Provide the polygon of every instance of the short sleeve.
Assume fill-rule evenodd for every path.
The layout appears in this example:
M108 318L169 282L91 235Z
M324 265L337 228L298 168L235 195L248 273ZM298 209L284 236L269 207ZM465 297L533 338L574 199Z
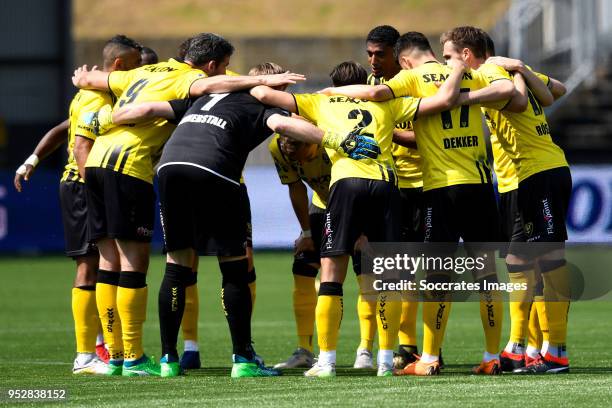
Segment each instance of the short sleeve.
M296 113L314 124L318 124L319 114L319 109L320 103L322 98L326 98L326 96L317 94L293 94L295 101L297 112Z
M272 115L277 114L288 117L292 116L291 115L291 113L283 109L279 108L266 108L262 116L263 124L262 124L266 129L267 127L267 121Z
M205 73L199 70L192 69L194 70L189 70L180 76L175 82L175 91L176 95L180 98L188 98L190 95L190 89L194 82L200 79L207 77Z
M109 74L108 79L108 86L111 92L118 98L124 92L131 82L134 76L134 69L129 71L114 71Z
M99 110L106 105L109 105L112 109L112 101L109 94L96 91L80 91L84 93L81 105L79 109L81 113L77 119L76 117L77 123L75 129L75 135L87 138L93 140L95 140L97 136L92 123L92 119Z
M193 104L196 98L186 98L182 99L177 99L169 101L169 103L174 113L175 119L170 122L177 123L180 121L187 111Z
M397 75L384 84L389 87L395 97L418 95L417 94L415 75L411 70L401 70Z
M471 71L474 79L478 84L479 89L484 88L499 80L512 80L510 73L503 68L497 65L488 63L489 64L484 64L476 71ZM499 101L483 104L487 107L496 110L503 110L509 103L511 99L506 99Z
M389 101L392 111L394 122L396 124L407 122L411 122L416 120L418 110L420 104L421 98L417 98L406 96L407 97L396 98L390 101Z
M485 63L477 70L479 71L474 71L475 74L479 73L483 75L488 84L489 84L498 80L512 80L510 75L504 68L494 64Z
M296 170L285 158L282 153L280 149L280 140L278 135L276 135L271 141L269 145L269 150L273 159L277 173L282 184L286 185L291 184L300 180L299 174Z

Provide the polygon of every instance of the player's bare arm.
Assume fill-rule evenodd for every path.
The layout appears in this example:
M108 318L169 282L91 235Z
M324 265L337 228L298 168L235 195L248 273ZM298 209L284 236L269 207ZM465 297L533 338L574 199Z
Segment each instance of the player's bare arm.
M280 74L248 76L239 76L217 75L210 77L205 77L194 81L190 88L190 96L199 96L210 93L223 93L236 91L250 88L261 85L273 87L293 84L306 79L304 75L288 72Z
M403 130L395 129L393 132L393 142L399 145L410 148L417 149L416 136L415 132L411 130Z
M509 104L503 109L508 111L518 113L523 112L527 108L528 102L528 88L525 80L521 73L515 73L513 80L515 87L515 93Z
M329 87L321 90L317 92L329 96L334 95L342 95L354 98L370 100L371 101L384 101L392 99L395 97L393 93L389 87L385 85L346 85L348 86L334 87Z
M155 118L175 119L175 114L169 102L159 101L161 102L151 102L128 104L113 112L112 117L112 123L116 125L136 123Z
M295 214L300 225L302 231L310 231L311 228L308 207L308 198L306 186L301 180L295 182L288 185L290 200ZM301 233L299 237L295 241L294 252L295 254L306 251L314 251L314 242L311 236L306 236Z
M272 114L267 121L267 126L275 132L303 142L314 144L320 144L322 143L325 132L319 128L304 120L300 119L292 118L277 114Z
M72 82L75 87L82 89L94 89L106 91L109 91L108 79L110 72L101 71L97 69L97 66L93 66L91 70L88 70L88 65L83 65L75 70L72 78Z
M460 95L457 101L457 105L469 105L476 104L487 105L487 103L492 103L510 99L514 96L515 91L515 87L512 81L503 79L505 80L499 80L492 83L486 87L478 90L462 93Z
M513 72L518 72L523 76L526 83L542 106L549 106L553 104L555 99L551 91L541 79L539 78L520 60L503 57L491 57L486 62L501 66L507 70Z
M81 178L85 179L85 164L94 142L94 140L77 134L75 138L75 142L73 150L73 154L78 167L79 175L80 173Z
M69 120L65 120L48 131L39 142L31 156L17 169L14 180L14 186L18 192L22 192L22 180L28 181L32 175L36 166L40 160L44 159L56 150L67 140L66 133L69 127Z
M548 85L549 88L555 100L555 101L560 98L566 94L567 90L566 86L560 81L554 78L550 77L549 76L550 81Z
M266 105L279 107L293 113L297 113L297 109L294 97L290 93L274 89L268 86L258 86L251 89L251 95Z

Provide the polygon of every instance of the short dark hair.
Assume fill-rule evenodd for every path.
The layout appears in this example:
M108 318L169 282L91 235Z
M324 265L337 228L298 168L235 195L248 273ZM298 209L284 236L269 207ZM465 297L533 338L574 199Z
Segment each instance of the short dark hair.
M426 36L422 33L412 31L414 32L408 32L400 36L397 41L394 49L395 57L398 58L400 54L407 50L416 49L420 51L433 53L430 43Z
M180 44L178 48L177 55L178 59L183 60L184 60L186 54L189 47L190 42L192 38L190 37L185 40Z
M103 50L103 58L105 64L111 64L115 59L119 57L123 54L135 50L141 53L142 46L134 40L124 35L116 35L105 43Z
M157 54L152 48L144 46L142 46L141 51L141 57L144 64L145 59L148 65L149 64L154 64L158 63L159 59Z
M486 46L486 53L490 56L495 56L496 54L495 45L493 40L487 32L483 30L480 30L484 38Z
M470 26L462 26L460 27L456 27L449 31L441 35L440 40L441 45L449 41L453 43L457 49L469 48L476 58L486 58L486 41L482 33L483 31L477 28Z
M341 63L334 67L330 74L333 84L335 87L347 85L360 84L366 84L368 75L366 69L359 63L352 61L347 61Z
M196 66L200 66L212 61L219 63L229 56L233 54L234 48L229 42L222 37L212 33L201 33L191 38L185 54L184 59L192 63Z
M382 44L386 46L394 47L397 41L400 36L399 32L393 27L389 25L382 25L376 27L369 32L366 41L378 44Z

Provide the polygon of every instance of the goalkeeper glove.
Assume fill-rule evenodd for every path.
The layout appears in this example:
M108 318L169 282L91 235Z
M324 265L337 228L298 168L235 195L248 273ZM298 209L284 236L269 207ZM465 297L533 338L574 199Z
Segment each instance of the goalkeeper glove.
M345 136L340 135L332 132L327 131L323 137L322 144L323 146L337 151L354 160L372 159L376 159L381 152L377 142L374 138L372 134L367 133L363 134L352 132Z

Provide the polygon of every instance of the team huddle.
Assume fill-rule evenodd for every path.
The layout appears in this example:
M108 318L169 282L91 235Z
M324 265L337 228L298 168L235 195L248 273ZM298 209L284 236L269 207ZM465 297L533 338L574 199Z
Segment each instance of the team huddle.
M343 286L350 260L360 283L369 272L361 259L370 242L465 243L469 253L484 254L491 250L479 243L506 242L499 256L505 258L510 281L528 288L510 297L511 338L500 353L504 304L501 292L483 285L479 293L485 344L483 359L472 371L476 374L569 372L566 339L570 292L564 251L566 214L571 192L571 176L563 151L552 141L543 107L565 94L563 83L533 70L521 61L497 56L492 39L481 28L457 27L440 36L445 64L438 61L425 35L413 31L401 35L391 26L378 26L367 35L366 46L371 73L355 61L341 62L329 73L334 86L312 94L287 93L287 86L306 79L271 62L258 64L244 77L227 70L234 48L225 38L205 32L182 42L177 57L158 63L153 52L124 36L113 37L103 48L104 69L77 68L72 79L79 91L71 103L69 119L49 132L17 172L14 185L20 190L38 162L58 146L67 129L69 160L59 186L67 254L77 261L77 273L72 294L77 350L72 372L111 375L172 377L201 366L197 338L198 308L197 279L198 255L217 256L222 276L221 300L232 340L232 377L278 376L287 368L306 367L306 377L335 377L338 336L343 313ZM253 347L250 322L257 290L252 250L250 204L242 175L248 153L272 135L269 146L281 183L288 186L290 199L302 231L295 243L293 305L297 331L297 348L287 360L268 368ZM357 305L361 335L354 368L374 368L373 343L378 331L377 375L440 375L442 345L452 303L451 291L427 290L419 294L386 290L370 293L361 286ZM148 292L146 280L157 198L159 202L167 264L158 297L162 357L159 363L143 353L142 338ZM498 282L493 253L486 268L473 272L474 282ZM427 282L442 283L453 281L448 270L425 270ZM499 199L495 193L483 122L487 118ZM419 355L416 323L419 302L423 313L422 351ZM525 243L548 243L545 251L531 251ZM186 343L180 357L177 345L180 330ZM153 190L153 177L158 176L159 198ZM319 355L314 355L315 325ZM309 201L306 185L314 191Z

